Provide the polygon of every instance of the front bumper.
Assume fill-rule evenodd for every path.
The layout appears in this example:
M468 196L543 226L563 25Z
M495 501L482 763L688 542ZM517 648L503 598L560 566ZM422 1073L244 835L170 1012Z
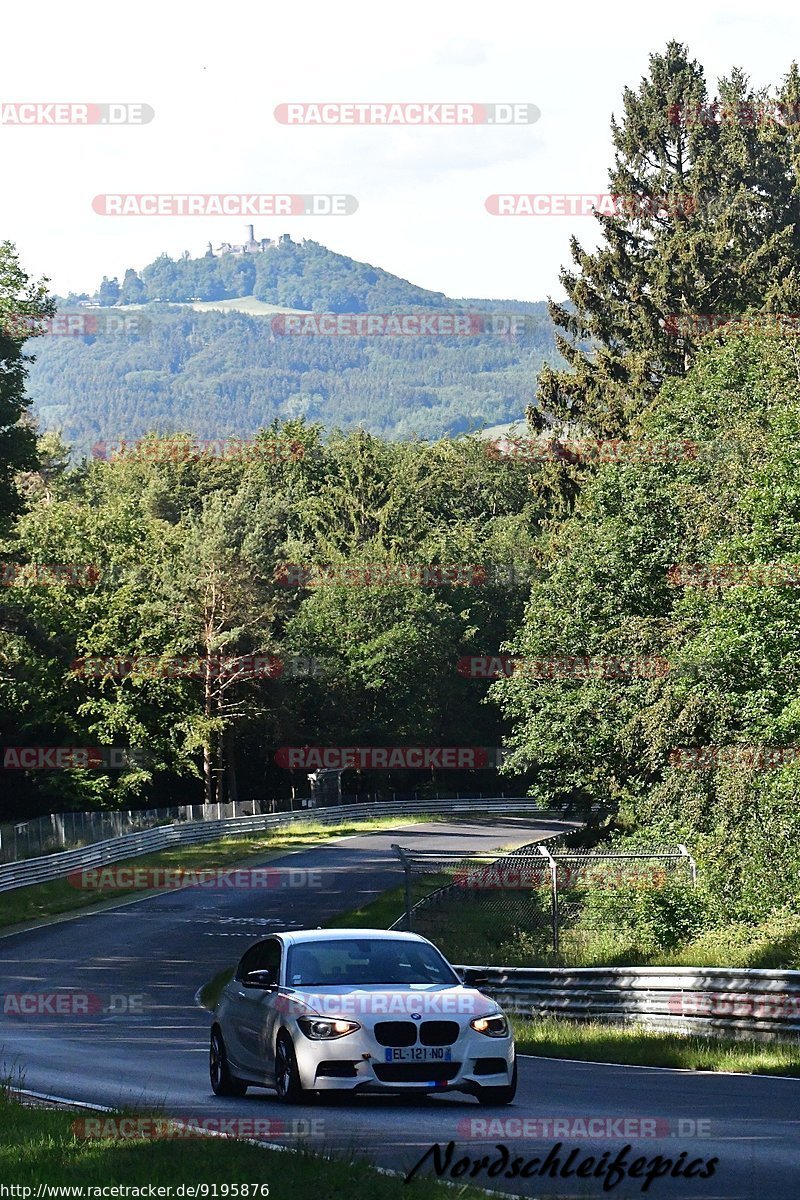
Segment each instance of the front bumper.
M292 1032L302 1087L309 1090L362 1092L459 1091L474 1094L480 1087L502 1087L511 1083L515 1058L513 1037L490 1038L471 1030L463 1030L455 1042L444 1049L451 1051L451 1061L386 1063L386 1047L379 1044L369 1030L363 1029L339 1039L328 1041L311 1041L297 1027Z

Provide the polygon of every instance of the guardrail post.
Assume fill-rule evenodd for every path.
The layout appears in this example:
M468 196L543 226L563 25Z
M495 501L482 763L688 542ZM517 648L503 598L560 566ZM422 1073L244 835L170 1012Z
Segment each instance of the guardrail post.
M411 865L402 847L397 844L392 844L391 847L397 854L403 866L404 872L405 912L406 930L411 931L412 927L411 878Z

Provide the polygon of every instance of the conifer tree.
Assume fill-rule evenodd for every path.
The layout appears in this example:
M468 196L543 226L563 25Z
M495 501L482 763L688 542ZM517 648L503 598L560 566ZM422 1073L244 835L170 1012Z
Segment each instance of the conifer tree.
M797 135L791 122L774 115L776 99L751 89L747 77L737 69L719 83L719 99L710 102L703 69L680 43L670 42L665 53L650 56L650 73L635 90L624 91L622 120L611 122L615 161L609 177L609 192L618 198L613 215L596 212L604 240L597 250L586 251L574 236L570 245L574 268L562 270L561 281L571 304L550 303L551 318L563 332L557 336L558 347L570 366L564 371L546 367L540 377L537 407L606 437L625 433L668 377L683 375L691 364L696 341L693 324L685 337L675 318L684 315L741 313L766 307L797 310L800 287L796 268L800 214L796 169ZM800 88L794 66L779 93L790 116ZM533 425L538 416L534 407L527 413Z

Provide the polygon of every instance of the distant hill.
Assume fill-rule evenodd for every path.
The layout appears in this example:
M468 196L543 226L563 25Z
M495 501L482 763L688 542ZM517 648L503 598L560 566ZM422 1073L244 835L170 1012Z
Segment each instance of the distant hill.
M198 437L249 436L262 425L300 415L334 429L360 427L389 438L432 438L518 420L535 393L535 380L543 363L559 361L545 302L453 300L308 241L296 243L284 239L264 252L172 259L162 255L139 273L128 270L122 284L105 278L96 295L60 299L60 311L78 312L78 304L101 305L80 310L120 325L137 313L139 331L76 337L41 337L29 344L37 359L30 369L29 390L41 426L60 429L79 454L89 454L94 442L136 438L151 430L194 432ZM339 320L335 337L316 333L288 336L275 313L427 314L426 332L412 336L347 336L340 329L355 323ZM466 335L446 336L452 315L461 313Z
M286 235L265 249L253 241L253 252L208 254L194 259L187 254L176 260L163 253L139 273L129 269L122 281L103 279L97 294L101 304L117 303L216 301L250 297L278 307L311 311L352 312L375 311L396 306L439 307L447 299L444 294L421 288L384 270L337 253L310 239L295 243Z

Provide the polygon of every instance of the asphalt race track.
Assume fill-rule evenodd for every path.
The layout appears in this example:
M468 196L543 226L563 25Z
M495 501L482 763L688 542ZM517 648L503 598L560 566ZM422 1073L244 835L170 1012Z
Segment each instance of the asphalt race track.
M709 1200L792 1200L800 1195L800 1081L622 1067L530 1058L520 1059L520 1084L515 1105L483 1109L473 1098L444 1095L419 1099L362 1097L291 1108L278 1104L270 1091L250 1092L244 1099L215 1099L208 1083L207 1045L210 1016L193 1002L199 985L237 960L248 944L271 931L317 925L402 882L402 874L390 848L392 842L434 849L490 849L540 839L564 826L509 818L472 823L417 825L332 841L269 863L320 874L322 886L249 890L185 888L0 938L0 988L5 998L0 1023L0 1059L5 1070L21 1068L25 1086L33 1091L101 1105L158 1110L181 1119L270 1121L254 1127L267 1141L354 1154L406 1174L433 1143L456 1142L451 1162L488 1156L486 1167L472 1182L488 1189L532 1196L705 1197ZM628 1161L659 1155L686 1165L694 1159L720 1159L711 1178L658 1178L642 1193L643 1178L628 1178L604 1192L600 1178L507 1178L496 1144L506 1144L511 1159L544 1158L560 1141L559 1170L574 1147L573 1167L587 1156L612 1159L629 1143ZM57 993L89 994L89 1012L16 1014L8 996ZM492 1179L485 1171L497 1162Z

